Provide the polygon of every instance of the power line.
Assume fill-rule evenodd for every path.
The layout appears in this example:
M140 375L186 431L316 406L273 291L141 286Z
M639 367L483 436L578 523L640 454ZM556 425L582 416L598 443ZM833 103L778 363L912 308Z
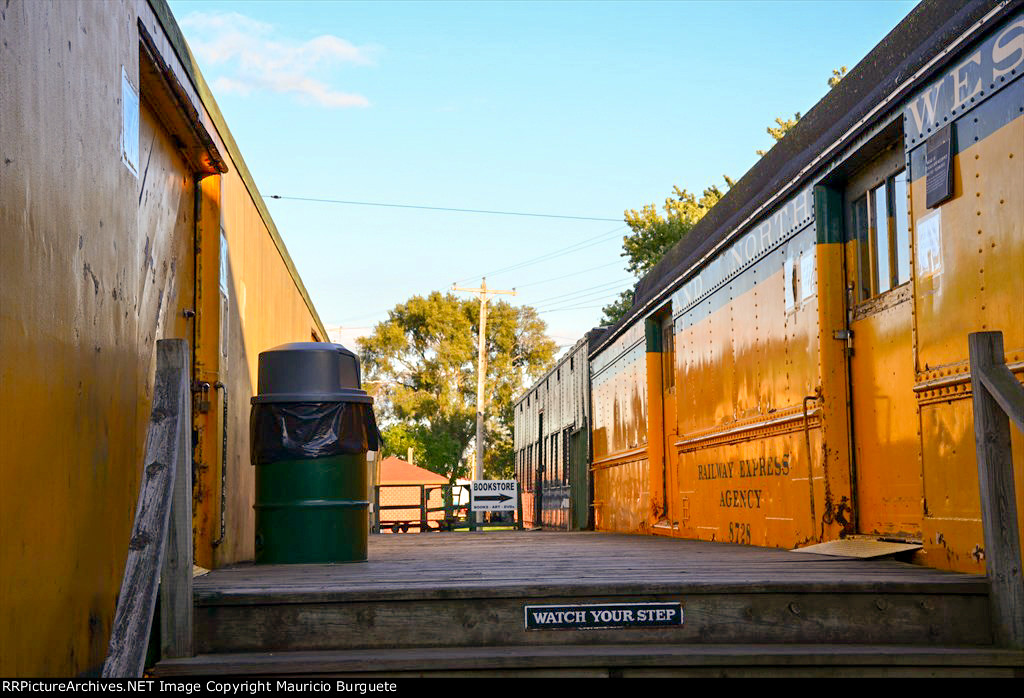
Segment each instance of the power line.
M611 290L607 289L599 292L594 292L574 298L547 304L539 309L534 308L538 313L542 310L549 310L557 308L566 308L581 303L600 301L604 299L613 299L624 291L628 290L628 287Z
M627 226L623 225L600 234L595 238L590 238L553 251L495 271L489 272L489 275L519 269L530 265L576 252L601 243L609 239L615 234ZM530 286L542 284L574 276L621 263L616 261L561 276L545 279L525 285ZM379 315L389 311L393 308L389 308L366 313L356 316L351 316L341 319L340 323L349 322ZM582 292L578 291L547 298L540 300L543 302ZM455 282L456 284L476 277L468 277ZM610 284L601 284L601 286Z
M520 269L530 265L562 256L605 242L626 226L622 225L603 233L594 238L590 238L553 251L537 257L528 259L522 262L487 272L483 276L492 276L498 274ZM476 276L466 277L455 282L460 283L477 277Z
M599 269L606 268L610 266L621 264L620 260L586 269L561 276L544 279L526 284L522 284L517 287L517 289L527 288L531 286L544 284L582 274Z
M604 290L627 283L628 280L617 279L612 281L603 283L569 292L533 301L531 304L535 306L548 304L553 301L579 295L598 290Z
M538 314L542 314L554 312L571 311L571 310L590 309L603 308L603 305L586 305L582 306L576 306L564 308L557 308L543 311L539 311Z
M575 220L616 222L621 219L581 216L490 210L485 210L402 204L316 198L279 195L269 195L264 197L269 199L340 204L424 210L495 215L500 215Z

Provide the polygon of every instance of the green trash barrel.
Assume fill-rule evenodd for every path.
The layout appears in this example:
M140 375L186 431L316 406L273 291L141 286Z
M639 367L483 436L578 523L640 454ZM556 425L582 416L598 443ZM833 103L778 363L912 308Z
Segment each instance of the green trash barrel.
M366 561L369 529L367 491L367 451L379 449L379 435L372 409L372 398L361 389L358 358L341 345L309 342L283 345L259 354L258 393L253 399L250 423L251 459L256 469L255 526L255 562L267 564L353 562Z

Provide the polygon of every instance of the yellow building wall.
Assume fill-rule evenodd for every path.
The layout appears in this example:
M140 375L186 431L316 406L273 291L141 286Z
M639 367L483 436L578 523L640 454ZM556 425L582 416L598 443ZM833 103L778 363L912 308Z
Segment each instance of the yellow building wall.
M209 541L219 533L221 403L213 390L210 411L194 415L206 439L194 456L205 468L196 487L197 561L211 565L252 555L252 485L248 454L248 415L258 351L286 341L308 341L322 327L268 217L249 192L255 188L213 102L201 118L224 129L229 168L222 199L220 176L203 180L199 226L200 255L193 255L194 180L157 114L143 103L140 109L140 165L149 162L146 175L134 176L121 162L121 70L140 89L138 17L145 16L150 33L158 31L146 0L102 2L14 2L0 12L0 94L4 95L0 134L0 438L5 447L0 469L0 676L66 676L98 671L105 656L138 494L152 386L156 340L166 337L200 338L197 379L228 382L230 458L229 536L214 561ZM218 361L219 319L197 289L216 299L222 200L232 265L229 357ZM163 3L153 0L152 8L169 16ZM181 311L194 309L199 315L191 320Z
M314 332L323 339L319 323L296 288L295 282L253 201L251 192L233 167L221 180L222 222L228 247L229 313L227 357L221 357L219 378L226 385L229 404L228 420L227 533L223 544L214 550L214 566L253 558L255 524L253 507L255 492L254 470L249 459L249 427L250 399L257 391L258 353L287 342L312 341ZM219 480L209 488L219 496ZM221 442L218 434L213 440L218 450ZM219 498L213 508L219 511ZM219 474L219 470L211 468L209 472Z
M71 675L98 665L105 655L114 605L118 593L140 475L143 438L138 427L148 409L152 347L145 342L162 335L157 305L161 290L168 301L175 295L174 279L145 263L144 240L137 236L139 183L121 162L121 69L138 86L135 2L85 3L9 3L0 17L0 93L3 97L0 133L0 433L4 449L0 465L0 676Z

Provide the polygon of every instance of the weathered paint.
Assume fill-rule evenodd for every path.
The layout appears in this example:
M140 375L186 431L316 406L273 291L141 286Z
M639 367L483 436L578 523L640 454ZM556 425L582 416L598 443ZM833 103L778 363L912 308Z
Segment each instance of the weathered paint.
M105 654L136 501L152 382L155 341L175 335L196 342L195 377L210 382L229 376L231 455L236 497L229 511L229 543L214 561L208 542L219 533L219 404L213 391L212 410L194 415L201 441L197 453L196 560L205 564L229 562L251 554L252 485L246 493L248 408L258 351L283 341L307 340L322 327L271 222L218 111L187 53L177 51L153 12L173 23L164 3L128 0L104 3L9 3L0 9L0 91L5 109L0 125L0 269L3 280L0 319L0 400L5 406L0 432L6 454L0 462L0 527L5 539L0 551L0 675L69 675L97 669ZM202 183L198 222L195 217L196 146L167 131L180 125L181 115L161 114L168 95L178 94L194 108L197 128L227 160L224 197L220 196L221 176L208 176ZM210 297L216 293L222 207L231 248L234 296L228 328L233 334L232 353L222 362L208 349L216 347L221 325ZM121 68L141 98L138 177L121 164ZM140 19L182 92L155 97L140 80ZM148 69L147 81L161 73Z
M643 532L647 530L647 513L650 509L649 463L646 457L634 457L616 461L592 465L594 477L594 492L595 530L631 532Z
M650 474L651 463L647 453L648 435L651 428L648 386L648 362L644 325L642 321L591 360L591 380L594 446L592 466L594 491L595 530L645 531L652 520ZM654 428L657 435L661 432L656 422ZM658 423L662 419L658 409Z
M1002 330L1007 363L1013 366L1016 376L1024 382L1024 274L1024 225L1020 213L1024 206L1024 121L1024 81L1018 79L997 98L1011 99L1018 116L989 134L964 138L979 116L971 111L961 117L969 128L958 128L959 152L953 163L954 197L939 207L942 267L937 272L922 267L915 247L914 331L915 394L920 414L924 560L929 566L976 572L984 571L984 537L982 532L966 337L971 331ZM1024 528L1024 438L1017 429L1011 429L1018 513ZM936 212L925 209L925 178L913 171L910 190L913 224ZM982 106L980 120L987 118Z
M669 309L662 312L645 320L645 376L649 415L647 453L649 471L650 507L646 513L646 525L651 528L659 521L668 519L669 500L667 496L668 464L666 460L670 451L666 446L666 430L665 409L674 405L674 396L664 395L666 381L663 372L663 353L668 348L663 345L661 327L665 320L671 321Z
M138 181L121 162L119 146L121 132L120 87L122 65L137 87L137 48L133 42L134 1L102 4L14 3L0 9L0 91L4 103L0 129L0 274L3 280L0 319L0 404L4 404L0 433L5 455L0 460L0 528L5 539L0 547L1 675L10 676L71 674L99 664L104 657L130 529L141 466L140 420L144 418L151 351L142 342L160 333L154 301L160 296L137 235ZM173 289L162 287L165 303Z
M200 181L200 211L196 234L196 246L194 258L196 280L195 293L196 316L194 320L193 371L194 380L198 386L210 386L198 394L193 415L196 443L193 455L193 524L194 560L196 564L209 569L215 567L212 542L220 538L221 504L221 465L225 424L223 407L224 391L215 389L220 378L220 335L221 316L219 283L220 275L220 237L221 177L210 177ZM228 402L229 410L245 406ZM233 483L228 479L228 489Z
M921 528L922 499L918 425L914 417L915 410L910 324L910 287L905 286L890 291L881 304L869 314L850 323L854 338L851 365L853 424L857 478L856 498L859 532L919 538Z
M593 354L595 508L603 528L782 546L836 538L845 531L924 539L924 550L914 559L925 564L975 573L985 570L966 345L968 332L1003 330L1008 365L1024 380L1024 226L1024 80L1019 79L1024 58L1024 17L1018 12L991 27L978 45L962 47L963 55L884 114L852 145L821 170L812 216L807 213L807 188L770 214L731 235L728 242L657 297L671 293L675 315L675 410L677 417L676 466L663 478L661 445L671 402L655 364L660 354L650 342L643 364L637 354L641 334L657 322L658 310L637 319ZM908 167L911 280L864 302L854 297L860 244L847 218L851 201L887 176ZM953 197L933 212L925 207L922 133L954 121ZM941 89L958 91L932 124L918 124L914 112ZM1015 479L1023 482L1024 436L1013 430ZM906 151L899 147L901 111L906 128ZM1017 487L1018 510L1024 512L1024 488Z
M721 289L718 303L713 296L677 319L680 372L678 497L686 514L680 525L680 535L718 541L789 547L835 534L834 514L847 488L847 472L841 468L826 471L821 435L818 286L813 228L808 227Z
M590 486L586 471L573 471L570 448L576 438L575 447L584 449L578 456L585 463L589 462L589 445L586 437L590 429L590 392L589 341L601 330L592 330L572 348L513 405L514 429L515 477L519 481L522 495L524 523L531 526L538 525L554 528L585 528L589 519ZM540 483L543 494L540 520L536 520L535 500L537 483L537 470L540 463L545 464ZM543 413L543 433L539 429Z

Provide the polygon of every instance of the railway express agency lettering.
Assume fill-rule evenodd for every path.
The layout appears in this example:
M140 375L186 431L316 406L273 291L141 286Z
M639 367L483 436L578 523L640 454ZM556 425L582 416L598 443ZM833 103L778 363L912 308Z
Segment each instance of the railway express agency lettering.
M696 465L698 480L730 479L735 477L746 478L757 477L788 476L790 471L789 454L783 454L780 459L773 456L763 457L755 459L744 459L719 463L701 464Z
M786 453L780 457L772 456L696 465L697 479L702 481L715 480L732 480L769 477L787 477L790 472L790 454ZM750 487L733 487L719 490L719 508L761 509L766 500L762 489Z

